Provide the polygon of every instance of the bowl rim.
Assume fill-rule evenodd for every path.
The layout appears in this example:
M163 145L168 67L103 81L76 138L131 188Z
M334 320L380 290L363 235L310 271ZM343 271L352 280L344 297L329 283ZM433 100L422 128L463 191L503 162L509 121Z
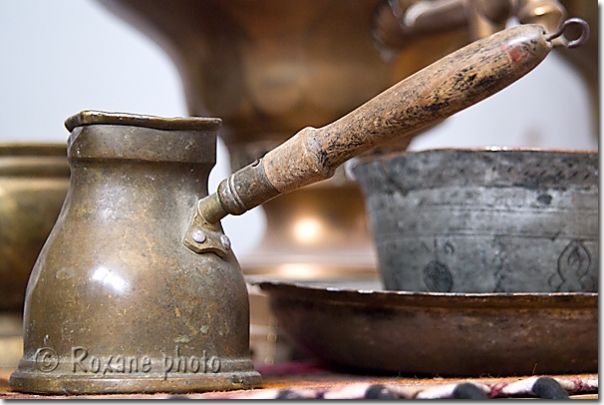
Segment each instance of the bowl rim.
M570 310L579 308L598 309L598 292L543 292L497 293L423 292L348 288L336 287L315 286L293 281L261 281L250 283L258 286L269 298L276 297L299 301L307 301L317 303L326 302L365 307L382 308L406 308L411 307L457 309L491 310L495 308L516 309L536 309L553 308Z
M514 146L482 146L478 147L438 147L419 150L412 150L390 151L382 153L366 153L348 160L346 168L348 172L356 166L368 162L378 160L387 160L402 156L427 154L434 153L457 152L497 153L510 152L530 153L557 154L598 155L599 150L595 149L570 149L542 147Z

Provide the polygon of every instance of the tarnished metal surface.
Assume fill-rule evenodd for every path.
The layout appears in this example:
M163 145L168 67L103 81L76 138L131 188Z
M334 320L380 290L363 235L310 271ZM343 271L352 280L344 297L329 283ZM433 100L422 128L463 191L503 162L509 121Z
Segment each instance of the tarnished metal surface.
M70 172L65 143L5 143L0 145L0 302L0 311L13 311L20 316L22 312L27 282L37 257L59 214L68 189Z
M392 0L383 2L376 10L372 32L372 35L377 47L387 56L393 57L409 48L414 47L419 40L445 34L456 36L460 33L467 33L467 41L471 42L505 29L506 25L511 18L517 19L520 24L538 24L543 26L549 31L554 31L566 17L566 9L556 0ZM452 40L443 39L442 42L449 42Z
M215 162L216 130L221 120L204 118L164 119L156 117L85 112L67 121L72 131L68 144L68 155L72 172L71 182L63 209L37 261L28 285L24 317L24 354L10 381L13 389L28 392L55 393L182 392L247 388L262 382L249 357L249 310L246 286L238 264L218 224L208 239L215 237L223 255L214 252L194 253L182 244L182 239L195 209L195 202L207 194L207 177Z
M598 219L598 152L497 149L443 149L387 155L359 160L353 170L364 194L380 263L380 271L387 289L413 291L454 292L592 292L598 291L599 271Z
M505 294L418 293L380 290L378 281L343 285L338 283L298 284L283 282L259 282L259 287L268 295L271 307L278 319L279 326L298 346L329 365L349 371L388 373L423 376L494 376L586 373L598 371L598 293L527 293Z

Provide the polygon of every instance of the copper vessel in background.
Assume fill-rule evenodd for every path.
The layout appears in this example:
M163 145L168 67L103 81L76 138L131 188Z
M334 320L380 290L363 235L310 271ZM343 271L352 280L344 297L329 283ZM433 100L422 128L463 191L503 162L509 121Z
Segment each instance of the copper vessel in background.
M338 0L288 1L204 1L178 0L167 4L137 0L101 0L102 4L115 14L138 28L163 47L175 62L180 72L190 114L196 116L214 115L223 118L224 125L219 134L228 148L233 171L258 158L304 126L321 126L339 117L403 78L468 42L468 35L464 32L417 39L404 58L386 62L374 46L371 34L376 8L381 4L381 0L347 1ZM333 180L303 189L263 205L267 220L267 232L256 250L240 259L245 274L269 274L288 278L347 277L377 272L375 254L367 232L362 196L356 185L341 171Z
M70 173L65 144L56 143L5 143L0 146L0 315L0 367L15 367L22 353L22 316L27 282L37 257L59 214L68 188Z
M505 28L511 18L521 24L541 24L551 31L555 30L566 17L578 17L584 19L589 24L591 31L590 39L579 49L571 51L564 47L558 47L557 51L580 75L586 84L590 96L593 135L597 140L598 134L598 40L599 36L598 9L598 2L589 0L399 0L395 0L383 6L374 33L376 44L387 58L403 55L406 59L410 44L414 44L418 37L461 30L467 31L471 40L484 37ZM566 32L566 37L570 40L580 37L580 31L576 26Z

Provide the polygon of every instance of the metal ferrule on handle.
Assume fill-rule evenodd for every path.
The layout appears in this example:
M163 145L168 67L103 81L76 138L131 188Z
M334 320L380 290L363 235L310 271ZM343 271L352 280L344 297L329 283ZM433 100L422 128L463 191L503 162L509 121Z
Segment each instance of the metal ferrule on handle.
M280 194L272 185L266 176L262 160L258 160L236 172L220 183L216 192L205 198L200 200L197 205L197 213L209 223L215 223L228 214L239 215L275 197Z

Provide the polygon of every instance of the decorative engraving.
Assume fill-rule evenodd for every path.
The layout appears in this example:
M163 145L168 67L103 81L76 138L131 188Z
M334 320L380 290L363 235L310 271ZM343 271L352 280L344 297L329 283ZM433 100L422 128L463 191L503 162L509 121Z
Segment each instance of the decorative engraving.
M54 370L58 367L59 363L59 359L57 353L51 348L48 347L38 348L34 357L35 359L35 364L38 369L43 372L50 372Z
M558 258L557 273L562 281L557 288L557 292L574 292L583 291L582 282L587 273L591 263L591 258L588 251L579 240L574 240L569 243Z
M508 253L509 247L506 245L504 240L497 234L493 239L490 244L494 252L494 255L490 264L495 270L493 276L495 280L495 285L493 292L497 293L504 292L508 292L509 284L506 279L512 276L512 269L508 262Z
M451 273L445 264L437 261L430 261L423 270L424 278L424 282L430 292L450 292L453 285L453 278Z

